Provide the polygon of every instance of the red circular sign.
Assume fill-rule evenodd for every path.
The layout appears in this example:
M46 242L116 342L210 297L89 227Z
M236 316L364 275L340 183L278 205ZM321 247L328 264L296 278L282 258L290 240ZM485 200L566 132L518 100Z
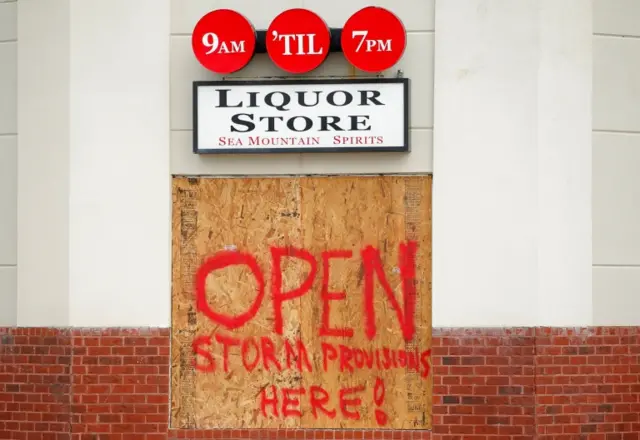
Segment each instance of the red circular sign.
M318 67L327 57L330 46L330 30L324 21L317 14L305 9L290 9L279 14L271 23L267 31L266 40L267 52L274 63L281 69L290 73L306 73Z
M343 28L341 38L341 43L343 52L348 61L358 69L368 72L379 72L387 69L396 64L404 52L406 45L406 32L403 24L395 14L381 7L371 6L359 10L348 19Z
M242 15L234 11L226 9L219 9L210 12L202 17L195 26L192 36L192 48L197 59L204 67L219 74L228 74L239 70L246 66L254 55L256 40L256 33L251 23Z

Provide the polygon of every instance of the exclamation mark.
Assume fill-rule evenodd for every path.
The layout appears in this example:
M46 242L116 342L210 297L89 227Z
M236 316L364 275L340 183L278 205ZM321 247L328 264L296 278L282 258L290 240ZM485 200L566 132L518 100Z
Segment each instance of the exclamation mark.
M380 378L376 378L373 394L374 402L377 407L374 412L376 420L379 426L384 426L387 424L388 418L387 414L380 408L384 402L385 392L385 388L383 380Z

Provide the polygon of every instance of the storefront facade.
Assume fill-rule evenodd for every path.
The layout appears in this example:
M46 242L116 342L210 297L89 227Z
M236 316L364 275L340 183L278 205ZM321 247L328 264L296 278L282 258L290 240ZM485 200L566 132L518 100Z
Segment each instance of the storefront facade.
M640 430L640 253L640 232L636 196L640 143L640 9L632 0L510 1L482 0L375 2L397 14L406 28L406 48L399 62L381 76L409 79L409 152L347 152L198 155L193 152L193 82L223 80L200 64L192 51L191 34L198 20L209 11L227 7L243 14L259 30L267 29L275 16L289 8L307 8L322 17L330 28L340 28L365 2L314 1L61 1L22 0L0 3L0 344L0 438L224 438L521 438L636 438ZM269 179L291 179L306 189L323 176L356 180L379 175L391 179L425 179L420 225L431 225L416 241L427 248L429 277L425 291L432 312L427 316L430 354L427 422L374 432L375 417L360 426L347 418L328 426L302 422L262 424L211 421L204 410L180 417L180 389L172 380L177 345L176 264L181 261L178 209L176 190L191 179L232 179L266 185ZM244 69L223 78L227 80L260 81L296 77L279 69L266 54L257 54ZM336 51L304 78L354 80L366 77ZM217 222L201 223L215 231ZM347 210L335 218L349 219Z

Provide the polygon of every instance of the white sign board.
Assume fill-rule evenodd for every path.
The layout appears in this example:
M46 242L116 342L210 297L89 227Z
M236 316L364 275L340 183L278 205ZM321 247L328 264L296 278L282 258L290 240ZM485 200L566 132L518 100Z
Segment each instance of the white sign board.
M235 81L193 82L194 102L194 153L227 153L322 152L399 151L404 152L409 151L408 79L319 80Z

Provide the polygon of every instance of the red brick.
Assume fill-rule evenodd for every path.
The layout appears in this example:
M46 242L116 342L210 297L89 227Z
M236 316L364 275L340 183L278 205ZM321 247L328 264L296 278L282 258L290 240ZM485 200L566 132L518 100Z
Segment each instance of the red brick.
M168 329L0 329L0 438L30 439L159 440L178 438L254 439L396 439L400 440L449 439L575 439L640 439L640 328L634 327L592 328L434 329L433 346L434 401L433 432L408 431L272 430L225 430L195 431L168 430L169 410L169 357L170 333Z

